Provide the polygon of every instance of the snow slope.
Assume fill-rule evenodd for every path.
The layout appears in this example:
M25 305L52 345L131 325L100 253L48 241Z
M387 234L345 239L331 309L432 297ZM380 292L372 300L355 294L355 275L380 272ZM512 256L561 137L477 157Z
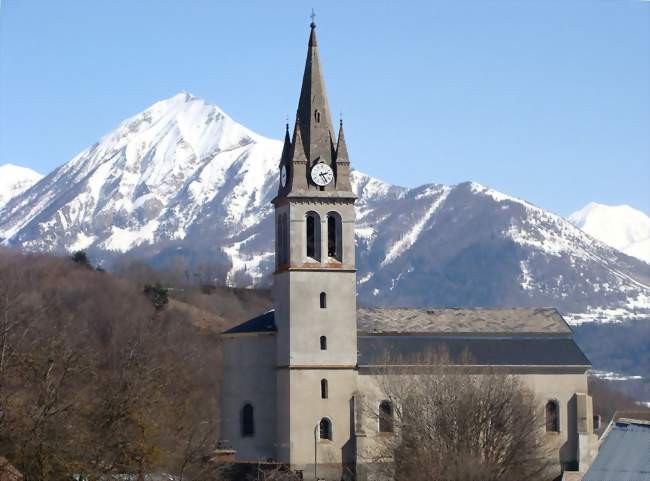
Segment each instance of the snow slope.
M94 261L109 264L124 253L208 281L223 281L236 287L269 285L274 264L272 199L276 193L281 142L260 136L230 118L224 111L184 91L122 122L112 132L0 208L0 239L4 244L27 250L63 253L84 249ZM590 236L565 220L531 204L471 182L450 186L428 184L413 188L395 186L354 170L351 178L358 198L356 233L359 300L362 304L402 306L557 306L573 323L594 319L605 321L650 317L650 265L623 254Z
M43 176L35 171L28 168L18 166L10 164L5 164L0 167L0 208L8 202L12 198L23 192L39 181Z
M588 234L597 239L625 253L650 263L650 218L646 214L627 205L611 206L591 202L581 209L570 215L568 220Z

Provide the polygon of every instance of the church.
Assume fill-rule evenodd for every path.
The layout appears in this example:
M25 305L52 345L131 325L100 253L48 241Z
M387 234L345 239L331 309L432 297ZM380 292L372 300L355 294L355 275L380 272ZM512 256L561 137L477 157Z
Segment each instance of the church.
M268 462L285 464L306 479L363 479L363 455L391 425L361 409L361 400L386 418L392 415L393 406L383 400L377 387L381 377L395 372L387 352L408 356L439 348L451 353L470 352L474 372L496 368L519 377L539 400L540 413L546 417L546 437L557 447L557 470L585 468L594 449L592 406L587 390L587 373L591 364L575 343L569 326L555 309L462 309L361 308L357 307L355 257L355 196L350 181L350 163L342 124L334 131L320 60L315 25L312 21L304 73L293 134L287 128L278 173L278 190L273 202L275 213L275 271L273 275L273 309L224 332L224 376L221 397L221 441L230 448L236 462Z

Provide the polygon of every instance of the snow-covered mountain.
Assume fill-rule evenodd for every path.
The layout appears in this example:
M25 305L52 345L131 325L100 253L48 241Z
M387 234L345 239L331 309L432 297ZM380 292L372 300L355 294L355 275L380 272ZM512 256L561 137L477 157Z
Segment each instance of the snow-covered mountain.
M0 166L0 209L12 198L23 192L40 180L44 176L33 170L11 164L5 164Z
M259 136L234 121L218 108L184 92L135 115L27 191L11 199L0 212L0 236L6 244L29 250L63 252L86 249L94 259L109 263L119 254L126 253L206 278L220 278L235 286L268 285L273 265L273 222L270 201L276 192L281 142ZM351 176L358 196L357 251L360 301L365 304L428 306L557 306L574 321L590 319L614 320L632 317L650 317L650 266L599 242L561 218L524 202L471 182L450 186L431 184L410 189L391 185L356 171Z
M569 216L569 221L593 237L625 253L650 263L650 218L646 214L627 205L610 206L592 202Z

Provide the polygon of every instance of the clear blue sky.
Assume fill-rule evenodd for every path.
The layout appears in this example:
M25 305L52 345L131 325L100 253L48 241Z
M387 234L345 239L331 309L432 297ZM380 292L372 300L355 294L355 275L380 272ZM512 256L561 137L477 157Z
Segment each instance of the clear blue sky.
M45 173L73 157L125 118L183 89L220 106L236 120L263 135L281 138L286 114L295 114L305 54L311 5L316 8L319 40L332 112L343 111L350 154L354 167L393 183L412 186L427 182L454 183L472 179L565 215L591 201L613 204L626 203L650 213L650 2L639 0L580 1L378 1L326 1L109 0L0 0L0 162L24 165Z

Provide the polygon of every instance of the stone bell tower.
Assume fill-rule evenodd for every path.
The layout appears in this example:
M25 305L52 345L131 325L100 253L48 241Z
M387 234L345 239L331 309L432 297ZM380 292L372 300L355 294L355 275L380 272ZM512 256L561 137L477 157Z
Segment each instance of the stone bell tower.
M356 198L351 189L349 174L350 166L342 124L335 139L320 61L316 33L316 26L312 21L302 86L293 134L290 139L288 124L279 170L280 187L274 200L276 233L276 260L273 287L277 333L277 459L303 471L306 480L314 477L314 463L321 478L330 479L327 470L341 469L339 465L348 463L345 447L350 438L350 399L355 388L357 355L355 242L354 234L355 218L354 203Z

